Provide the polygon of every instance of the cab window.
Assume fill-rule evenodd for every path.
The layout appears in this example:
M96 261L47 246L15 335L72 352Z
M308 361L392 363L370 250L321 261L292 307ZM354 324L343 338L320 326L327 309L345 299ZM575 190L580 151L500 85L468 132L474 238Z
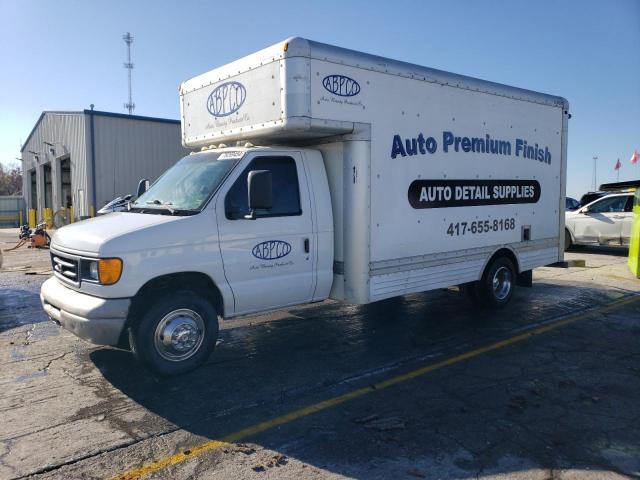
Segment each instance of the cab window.
M614 197L605 198L594 204L589 208L589 213L608 213L623 212L625 208L627 201L627 196L618 196Z
M226 218L232 220L241 219L250 213L248 205L247 176L251 170L269 170L272 175L272 208L268 210L259 210L255 212L257 218L301 215L300 196L297 171L295 160L290 157L277 157L258 157L254 159L238 178L228 192L225 198L225 210Z

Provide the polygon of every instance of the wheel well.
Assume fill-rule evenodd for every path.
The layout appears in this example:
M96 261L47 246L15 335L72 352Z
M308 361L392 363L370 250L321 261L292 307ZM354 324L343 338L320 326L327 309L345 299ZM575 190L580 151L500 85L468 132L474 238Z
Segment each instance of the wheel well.
M503 256L509 259L513 264L516 269L516 273L520 273L520 269L518 261L516 256L513 251L507 248L501 248L494 253L486 264L485 269L497 258Z
M224 304L221 292L209 276L200 272L180 272L157 277L149 281L141 287L133 298L129 311L126 322L120 337L119 346L128 347L128 329L140 316L141 310L150 302L167 291L184 290L191 290L203 296L212 302L217 312L220 316L224 316Z
M570 230L570 229L565 226L565 232L569 234L569 239L570 237L571 242L574 242L574 238L571 231Z

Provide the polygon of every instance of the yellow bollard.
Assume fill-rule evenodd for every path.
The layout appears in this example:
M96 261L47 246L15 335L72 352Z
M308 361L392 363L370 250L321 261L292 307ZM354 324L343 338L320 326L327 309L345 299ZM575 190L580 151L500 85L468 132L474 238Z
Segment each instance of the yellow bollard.
M74 211L73 207L69 207L69 223L74 223Z
M35 228L36 226L36 210L34 209L29 209L28 212L28 223L30 228Z
M52 209L50 208L44 208L43 211L43 220L46 225L46 227L50 229L53 228L53 220Z
M94 207L92 204L90 207L90 216L91 218L95 217L95 212Z
M637 189L635 193L633 212L633 222L631 232L630 244L629 251L628 264L631 270L637 278L640 278L640 189Z
M19 212L19 226L22 226L23 224L24 217L23 219L23 213L21 209Z

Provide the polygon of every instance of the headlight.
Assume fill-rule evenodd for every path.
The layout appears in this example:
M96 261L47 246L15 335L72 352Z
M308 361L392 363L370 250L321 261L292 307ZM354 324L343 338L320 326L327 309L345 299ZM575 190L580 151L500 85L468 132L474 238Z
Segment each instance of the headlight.
M99 280L98 273L98 262L96 261L89 261L87 262L86 273L86 279L90 280L97 281Z
M116 283L119 281L122 271L122 260L117 258L106 258L108 259L90 260L83 261L83 272L82 279L97 282L103 285L111 285Z

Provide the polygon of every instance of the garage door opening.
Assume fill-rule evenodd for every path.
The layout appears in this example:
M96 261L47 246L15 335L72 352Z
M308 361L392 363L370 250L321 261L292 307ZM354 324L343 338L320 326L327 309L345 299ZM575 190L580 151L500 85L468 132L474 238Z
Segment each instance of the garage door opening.
M67 158L60 160L60 189L61 195L60 199L61 207L66 208L71 208L72 206L71 172L71 166L70 159L68 156Z
M44 208L52 209L52 172L51 165L43 165L44 190Z
M37 189L36 170L30 170L30 202L29 209L38 209L37 198Z

